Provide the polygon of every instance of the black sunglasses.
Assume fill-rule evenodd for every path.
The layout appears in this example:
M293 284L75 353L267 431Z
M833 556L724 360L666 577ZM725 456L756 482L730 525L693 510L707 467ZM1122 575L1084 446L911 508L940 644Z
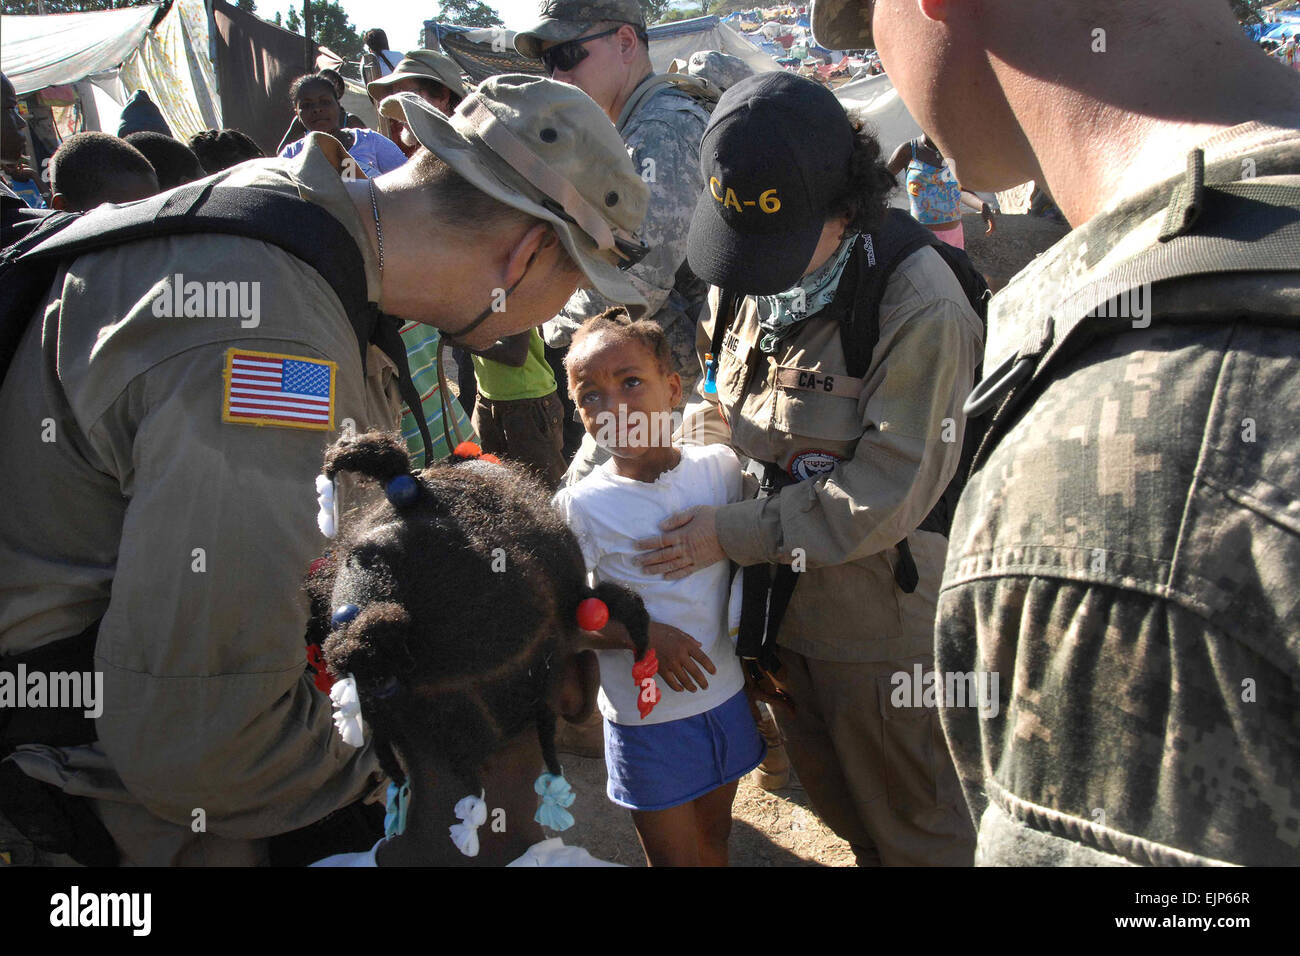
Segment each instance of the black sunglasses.
M548 76L558 71L569 72L590 54L582 45L594 39L602 38L618 32L622 25L593 35L582 37L562 43L541 52L540 57Z

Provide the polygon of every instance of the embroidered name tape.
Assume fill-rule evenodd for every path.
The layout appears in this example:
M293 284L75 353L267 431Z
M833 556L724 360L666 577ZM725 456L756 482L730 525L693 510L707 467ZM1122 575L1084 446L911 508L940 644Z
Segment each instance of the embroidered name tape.
M337 371L336 363L312 358L232 348L226 352L222 420L229 423L326 430L334 429L334 396Z
M791 390L813 391L856 400L861 394L865 384L863 380L844 374L829 374L795 367L779 366L776 375L776 383L779 387Z

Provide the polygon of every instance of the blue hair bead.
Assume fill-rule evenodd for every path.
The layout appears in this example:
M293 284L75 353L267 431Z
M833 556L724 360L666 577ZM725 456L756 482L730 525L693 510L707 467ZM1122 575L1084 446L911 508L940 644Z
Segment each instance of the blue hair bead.
M332 629L337 629L353 620L359 614L359 609L356 605L350 604L341 604L333 613L331 617L331 625Z
M397 508L402 509L414 504L419 495L419 484L410 474L400 474L389 480L385 486L385 492L390 502Z

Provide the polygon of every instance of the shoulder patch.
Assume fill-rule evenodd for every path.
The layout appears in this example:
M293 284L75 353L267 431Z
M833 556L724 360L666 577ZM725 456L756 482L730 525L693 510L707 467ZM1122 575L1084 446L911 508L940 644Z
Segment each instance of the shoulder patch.
M797 481L802 481L831 472L842 458L830 452L819 450L808 450L793 456L787 471Z
M334 429L334 401L337 367L335 362L305 357L232 348L226 352L222 414L223 423L329 430Z

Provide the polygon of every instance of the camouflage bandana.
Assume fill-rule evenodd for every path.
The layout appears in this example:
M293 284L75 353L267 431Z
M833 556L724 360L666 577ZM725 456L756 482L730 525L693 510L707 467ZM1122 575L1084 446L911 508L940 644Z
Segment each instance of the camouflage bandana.
M839 249L825 265L804 278L790 289L776 295L754 296L759 324L765 333L759 343L760 351L772 354L781 340L806 318L819 312L834 298L842 274L857 238L855 234L844 240Z

